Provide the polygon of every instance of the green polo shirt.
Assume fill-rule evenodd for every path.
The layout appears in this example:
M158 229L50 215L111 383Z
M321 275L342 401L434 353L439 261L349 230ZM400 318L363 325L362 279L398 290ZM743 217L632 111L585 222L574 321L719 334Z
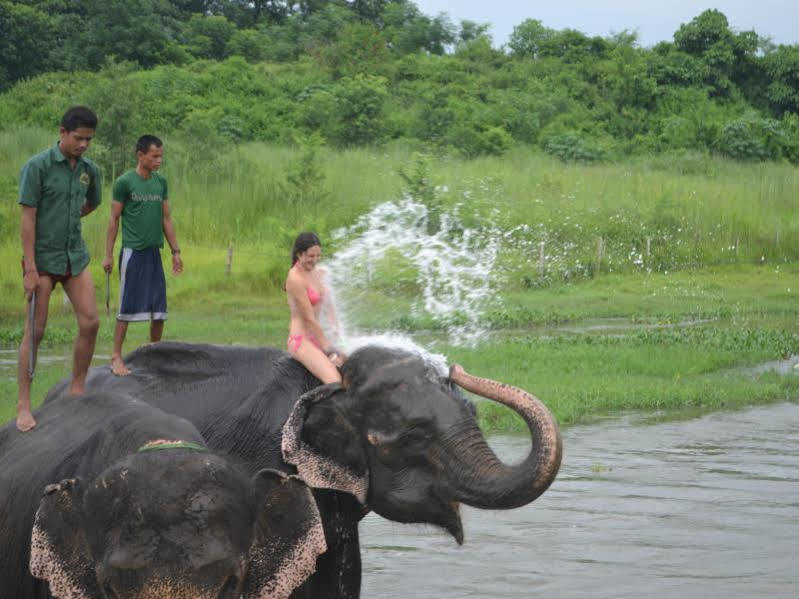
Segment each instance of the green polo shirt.
M101 181L98 167L91 161L82 157L77 160L74 170L70 166L69 162L57 145L32 157L23 167L20 175L19 204L36 207L35 252L37 270L54 274L65 274L68 269L74 274L80 273L89 263L89 253L81 233L80 211L84 203L97 207L101 201Z

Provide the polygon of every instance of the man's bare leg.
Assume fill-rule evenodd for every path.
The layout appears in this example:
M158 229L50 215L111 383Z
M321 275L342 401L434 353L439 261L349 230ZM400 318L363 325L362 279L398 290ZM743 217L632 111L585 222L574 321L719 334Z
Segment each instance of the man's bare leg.
M28 320L29 311L25 311L25 321L23 337L20 346L18 357L18 398L16 427L22 432L26 432L34 428L36 423L32 415L30 396L32 381L29 374L30 342L34 342L34 347L38 350L46 325L48 314L49 299L53 288L53 282L50 277L40 276L36 294L35 319L36 330L32 341L29 321Z
M73 359L73 369L70 393L76 395L84 393L86 376L93 356L99 324L99 318L97 313L95 288L89 271L86 267L82 272L66 281L64 285L67 294L73 306L78 324L78 334L75 341Z
M126 376L130 374L130 370L126 366L122 358L122 347L125 339L128 326L128 321L118 320L116 322L113 347L111 359L111 369L113 374L120 376Z
M154 343L160 341L162 337L164 326L164 320L152 320L150 326L150 342Z

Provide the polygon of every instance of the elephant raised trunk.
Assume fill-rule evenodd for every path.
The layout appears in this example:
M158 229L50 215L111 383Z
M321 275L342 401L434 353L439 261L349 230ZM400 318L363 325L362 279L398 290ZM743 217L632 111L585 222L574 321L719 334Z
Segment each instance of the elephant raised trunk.
M503 463L488 445L477 427L468 432L462 430L455 432L444 445L446 449L440 457L453 476L452 482L460 502L483 509L509 509L524 505L534 500L548 488L555 478L560 466L562 454L562 445L558 427L553 416L540 400L524 390L502 383L468 374L458 365L452 365L450 372L451 381L466 390L508 406L521 415L530 430L532 446L529 454L521 464L510 466Z

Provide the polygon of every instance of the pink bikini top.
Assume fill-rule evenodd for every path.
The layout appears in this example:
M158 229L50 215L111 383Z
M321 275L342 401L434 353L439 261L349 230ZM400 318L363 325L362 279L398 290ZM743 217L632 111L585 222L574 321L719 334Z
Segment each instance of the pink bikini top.
M322 300L322 295L313 288L309 286L307 288L307 292L308 298L312 306L316 305Z

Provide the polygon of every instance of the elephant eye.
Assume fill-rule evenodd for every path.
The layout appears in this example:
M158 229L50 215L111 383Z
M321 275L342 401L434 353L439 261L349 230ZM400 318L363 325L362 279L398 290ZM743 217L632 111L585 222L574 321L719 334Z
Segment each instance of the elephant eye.
M422 449L430 443L431 437L427 432L419 428L413 428L402 435L402 439L401 441L403 446L410 449Z

